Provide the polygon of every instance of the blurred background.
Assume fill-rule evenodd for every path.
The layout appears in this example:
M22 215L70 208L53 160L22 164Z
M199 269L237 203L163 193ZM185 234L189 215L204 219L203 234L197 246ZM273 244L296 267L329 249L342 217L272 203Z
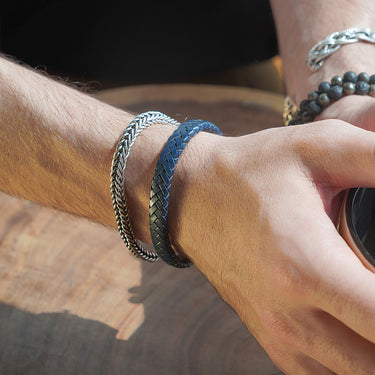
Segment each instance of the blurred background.
M2 53L12 56L31 66L70 81L84 83L91 82L98 89L139 84L160 83L210 83L257 88L280 93L284 92L281 63L277 55L277 43L269 1L263 0L191 0L187 2L138 0L134 1L101 1L55 0L25 1L1 1L0 10L0 49Z

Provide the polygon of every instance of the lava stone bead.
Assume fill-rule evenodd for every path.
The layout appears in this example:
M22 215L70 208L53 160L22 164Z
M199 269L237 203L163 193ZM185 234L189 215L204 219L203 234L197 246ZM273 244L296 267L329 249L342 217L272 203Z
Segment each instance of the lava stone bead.
M375 84L371 84L369 87L369 95L373 97L375 97Z
M301 119L302 112L299 110L297 110L294 114L293 118L295 119L293 120L300 121Z
M331 88L331 84L329 82L325 81L324 81L320 83L318 87L318 91L320 94L323 93L328 93Z
M309 100L305 99L301 101L300 105L300 109L302 112L308 110L308 106L310 102Z
M343 82L343 78L341 76L335 75L337 76L332 77L331 81L331 85L335 85L342 86Z
M332 86L328 93L328 95L330 99L335 101L341 99L343 95L343 88L339 86L335 85L337 86Z
M370 78L369 74L365 73L366 72L361 72L358 76L358 81L363 81L367 83L369 83L370 79Z
M361 95L367 95L369 91L369 84L366 82L362 81L358 81L356 84L356 88L355 90L356 94Z
M355 84L351 82L346 82L345 84L344 82L343 88L345 95L350 95L355 93Z
M354 72L350 71L349 71L345 73L343 77L343 81L346 82L351 82L356 83L357 81L357 76Z
M312 101L317 100L317 99L319 95L320 94L316 91L310 91L308 94L308 100Z
M303 123L305 123L313 121L314 117L309 111L304 111L302 114L301 119Z
M318 115L322 112L322 106L318 104L318 102L314 100L309 103L308 110L314 117Z
M331 102L331 101L327 94L325 93L323 93L319 95L318 99L318 103L324 108L328 106Z
M369 83L371 84L375 84L375 74L371 75L370 78Z

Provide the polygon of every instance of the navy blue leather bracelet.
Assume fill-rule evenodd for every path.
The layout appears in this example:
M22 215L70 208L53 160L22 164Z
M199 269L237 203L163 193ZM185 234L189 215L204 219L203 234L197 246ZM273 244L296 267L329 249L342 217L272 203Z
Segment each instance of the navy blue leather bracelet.
M152 182L150 195L149 218L151 236L154 249L160 258L170 265L179 268L189 267L192 263L189 259L178 254L173 250L169 239L168 226L168 215L169 197L172 179L179 157L187 144L194 135L201 131L206 131L219 134L222 134L219 128L215 125L207 121L199 120L190 120L180 125L174 132L168 140L162 151L158 160Z

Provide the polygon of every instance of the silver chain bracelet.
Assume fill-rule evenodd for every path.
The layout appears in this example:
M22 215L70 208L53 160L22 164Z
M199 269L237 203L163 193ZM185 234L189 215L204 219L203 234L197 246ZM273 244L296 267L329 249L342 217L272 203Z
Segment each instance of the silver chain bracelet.
M331 34L325 39L321 41L312 47L307 56L306 62L309 68L313 71L319 70L324 63L325 59L338 50L344 44L348 44L357 42L362 41L371 43L375 43L375 33L367 28L363 29L355 27L349 28L339 32L335 32Z
M128 211L126 203L125 186L125 178L124 173L128 156L131 148L136 138L142 130L151 125L157 123L162 124L166 124L174 126L180 126L179 122L162 113L154 111L149 111L136 116L126 129L119 141L112 160L111 177L111 192L112 200L119 232L125 244L133 255L140 257L147 261L154 262L158 260L158 256L155 252L144 249L139 243L134 235L131 225Z

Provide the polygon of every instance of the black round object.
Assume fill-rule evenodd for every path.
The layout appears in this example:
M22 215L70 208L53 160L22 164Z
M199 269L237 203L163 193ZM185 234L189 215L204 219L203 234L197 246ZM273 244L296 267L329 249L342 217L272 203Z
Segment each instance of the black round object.
M358 78L357 76L354 72L350 71L349 71L345 73L343 77L343 81L346 82L351 82L356 83Z
M301 119L301 120L303 123L312 122L314 119L314 115L312 113L307 110L307 111L302 112Z
M356 94L361 95L367 95L369 91L369 84L363 81L358 81L356 84Z
M357 188L349 190L345 208L347 224L352 237L358 248L370 263L375 266L375 188Z
M370 78L369 74L365 72L361 72L358 76L358 81L362 81L368 83L369 83L370 79Z
M300 105L300 109L301 111L305 111L309 109L308 108L310 101L306 99L305 99L301 101Z
M343 78L341 76L335 75L337 76L332 77L331 81L331 85L335 85L342 86L343 82Z
M322 112L322 106L318 104L319 103L315 100L314 100L310 102L308 107L308 111L314 115L314 117L318 115Z
M343 90L345 94L346 95L350 95L355 93L355 89L356 87L354 83L352 82L345 82L343 86Z
M331 84L329 82L325 81L324 81L320 83L318 87L318 91L320 94L323 93L328 93L331 88Z
M323 93L319 95L318 99L318 103L323 107L327 107L331 102L331 100L330 99L326 93Z
M336 86L338 85L331 87L328 93L329 98L332 100L338 100L342 98L343 94L343 88L340 86Z
M310 91L308 94L308 100L312 101L313 100L317 100L319 95L319 93L317 91L313 90L314 91Z

